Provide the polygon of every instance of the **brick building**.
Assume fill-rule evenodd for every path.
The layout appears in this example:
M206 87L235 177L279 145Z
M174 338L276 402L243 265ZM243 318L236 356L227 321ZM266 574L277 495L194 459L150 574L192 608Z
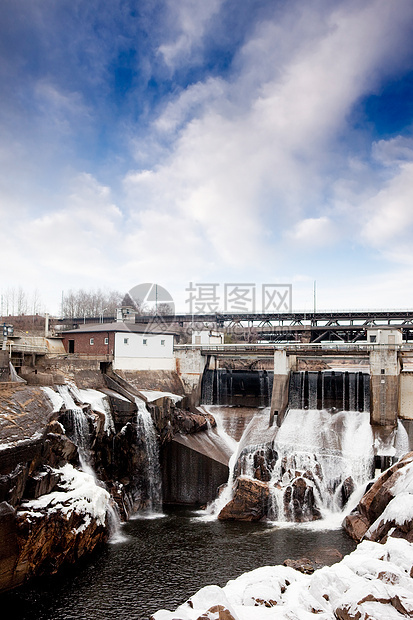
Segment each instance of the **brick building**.
M115 322L90 325L81 325L76 329L68 330L61 333L65 349L70 354L78 354L95 356L112 355L114 369L135 370L175 370L174 345L174 334L170 332L145 332L142 327L133 323Z

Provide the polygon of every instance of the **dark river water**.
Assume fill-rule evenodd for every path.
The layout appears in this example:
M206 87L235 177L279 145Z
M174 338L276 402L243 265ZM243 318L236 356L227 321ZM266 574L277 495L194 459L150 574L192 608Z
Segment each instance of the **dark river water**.
M133 520L123 526L123 533L128 537L125 542L109 545L86 562L64 574L39 581L34 586L3 594L0 598L1 608L14 611L6 615L20 620L70 620L109 619L146 620L158 609L174 609L203 586L213 584L224 585L230 579L260 566L281 563L287 558L313 557L321 553L323 548L333 547L345 554L355 549L355 544L342 530L310 530L299 526L278 528L267 524L232 523L200 520L188 509L169 509L163 518Z

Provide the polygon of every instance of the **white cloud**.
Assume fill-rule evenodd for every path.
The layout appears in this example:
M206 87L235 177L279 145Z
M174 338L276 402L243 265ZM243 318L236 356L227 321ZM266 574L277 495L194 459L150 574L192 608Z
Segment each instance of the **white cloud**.
M372 246L381 250L384 254L397 260L413 263L413 247L411 241L413 234L413 162L401 164L399 170L380 191L363 205L365 222L362 231L363 238Z
M71 131L73 122L78 122L80 117L88 117L90 113L83 100L82 95L78 92L64 92L49 80L43 78L37 82L34 89L35 95L39 108L49 124L53 124L53 130L65 133Z
M121 248L123 219L120 210L112 201L109 189L101 185L90 175L83 174L76 179L70 195L54 210L39 216L27 213L25 218L9 222L7 227L2 230L3 242L2 247L12 261L14 270L10 271L10 264L3 263L0 272L3 286L26 281L45 290L52 284L57 291L63 288L78 288L86 282L89 287L106 285L116 287L114 263L118 263L121 257L117 248ZM13 240L7 243L8 238Z
M386 140L383 139L373 143L372 148L372 155L375 160L386 166L394 166L404 162L413 160L413 138L399 135L393 138Z
M337 237L337 231L329 218L324 216L316 218L308 218L298 222L291 231L287 231L286 237L299 244L305 246L309 246L317 250L321 247L330 245L336 241Z
M125 181L129 207L133 213L141 208L178 219L190 234L201 234L208 256L215 256L224 269L256 267L278 259L277 245L288 229L296 240L315 235L319 239L331 238L339 224L344 233L353 235L352 224L355 209L341 199L334 212L334 178L339 174L348 175L351 199L367 192L363 182L371 171L355 167L353 153L342 153L342 135L348 130L347 120L355 103L379 84L381 77L397 65L402 42L407 41L409 20L413 17L413 4L402 1L397 12L384 0L373 0L360 6L347 1L331 11L309 12L303 8L302 19L290 20L290 28L285 32L284 23L258 26L254 39L247 43L235 63L238 73L231 82L212 80L191 87L168 106L156 124L157 129L177 130L176 137L168 156L147 172L130 172ZM319 215L327 207L329 218ZM331 205L325 202L329 192Z
M175 37L172 41L159 46L159 52L168 66L173 69L182 63L187 63L190 57L192 64L196 61L194 55L197 50L202 47L203 37L210 21L213 16L219 12L223 0L208 0L208 2L200 2L197 0L181 0L177 2L174 0L169 0L168 4L169 20L170 28Z

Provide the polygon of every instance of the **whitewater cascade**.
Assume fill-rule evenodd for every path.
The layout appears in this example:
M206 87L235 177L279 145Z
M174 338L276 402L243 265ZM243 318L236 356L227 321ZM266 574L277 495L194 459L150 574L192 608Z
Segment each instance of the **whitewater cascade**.
M134 493L135 506L137 510L142 511L150 515L162 512L162 490L158 440L154 423L144 401L136 397L135 401L137 408L137 417L136 421L137 429L137 444L143 454L144 458L140 460L142 464L139 472L137 472L137 481Z
M114 431L114 425L108 401L106 395L95 390L79 390L76 385L71 383L56 386L65 406L72 428L72 439L78 449L80 465L82 470L92 476L98 486L105 486L97 477L92 464L90 452L90 435L88 419L84 411L75 401L90 404L94 410L102 412L105 416L105 432ZM121 542L126 539L120 532L120 528L121 524L119 515L111 501L107 508L110 536L110 542L114 543Z
M71 432L73 440L78 449L80 464L83 471L91 475L96 479L96 475L91 464L90 449L90 434L88 421L87 417L81 407L77 405L72 395L73 390L73 386L65 384L56 386L59 393L63 400L71 425Z
M229 461L229 474L227 483L220 491L219 496L206 508L206 514L213 516L218 516L224 506L233 498L234 486L237 475L242 474L252 476L252 472L249 466L249 459L244 457L251 450L255 451L262 445L266 438L270 440L273 430L268 430L268 424L270 408L266 407L248 411L247 419L242 421L246 423L238 442L236 438L239 430L239 424L235 421L237 416L243 414L242 409L232 408L227 408L230 414L225 416L225 407L204 407L205 410L213 415L217 424L216 428L217 432L226 444L232 447L233 452Z
M318 516L324 518L334 513L341 513L353 493L359 498L365 490L365 485L374 473L373 436L368 412L352 411L331 413L325 410L302 410L290 409L287 414L277 434L272 446L275 457L269 482L270 494L269 519L281 521L306 521Z

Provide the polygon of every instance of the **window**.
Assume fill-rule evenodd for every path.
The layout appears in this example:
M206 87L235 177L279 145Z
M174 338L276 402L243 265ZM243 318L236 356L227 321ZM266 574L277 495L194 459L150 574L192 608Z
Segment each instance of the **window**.
M109 338L107 337L105 337L104 342L105 345L108 345L109 343Z
M90 345L94 345L94 338L90 338Z
M129 339L128 338L124 338L124 344L127 345L128 345Z
M370 343L375 343L376 341L376 335L370 335Z
M142 345L143 344L146 346L148 343L148 341L145 337L142 341Z
M165 346L165 340L161 340L161 346Z

